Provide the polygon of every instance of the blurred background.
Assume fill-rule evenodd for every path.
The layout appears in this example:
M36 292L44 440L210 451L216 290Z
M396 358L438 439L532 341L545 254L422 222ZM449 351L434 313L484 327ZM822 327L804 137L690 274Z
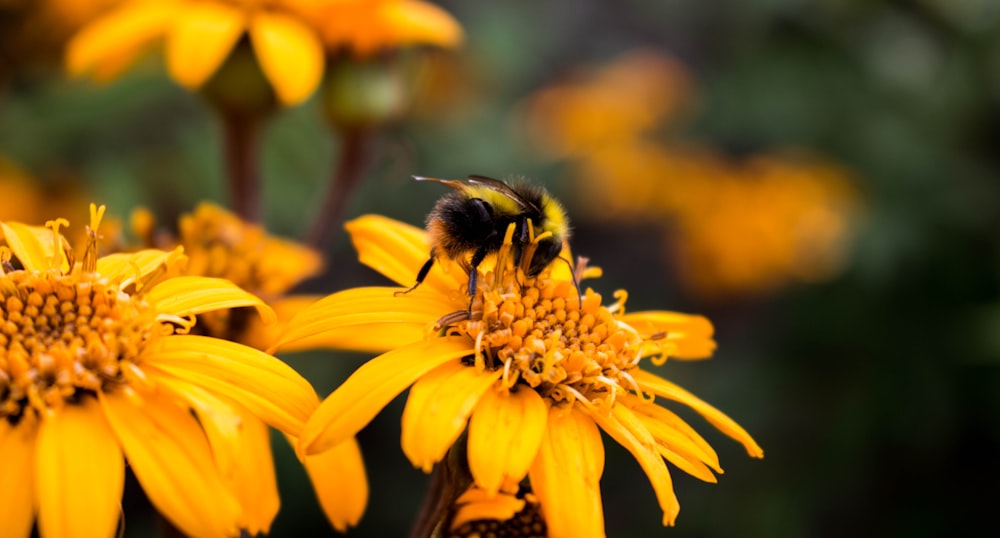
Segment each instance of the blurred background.
M484 2L437 1L462 25L465 41L452 51L427 51L411 71L408 111L378 126L369 161L343 213L348 219L375 211L419 226L443 189L410 180L411 174L450 178L476 174L505 178L524 176L546 186L566 206L574 227L573 250L604 269L604 278L586 283L605 295L626 287L631 310L662 309L705 314L714 322L719 349L709 362L669 362L657 371L729 414L755 436L767 455L756 461L694 414L679 410L717 449L725 472L715 486L672 472L682 509L675 528L662 529L655 497L637 462L614 442L606 442L608 458L602 482L608 536L931 536L971 534L991 523L1000 446L1000 9L992 0L803 0L621 1L572 0ZM0 219L39 222L61 215L81 224L86 202L97 200L126 223L135 207L146 206L161 223L171 223L205 199L227 205L220 124L205 101L171 81L155 54L106 85L64 74L62 49L73 30L116 1L0 0ZM304 241L320 210L316 202L341 156L342 138L330 133L317 96L275 114L261 142L262 222L271 233ZM400 398L359 435L372 483L368 511L351 536L403 536L416 514L429 478L410 466L399 449ZM275 435L282 505L271 535L292 536L332 533L291 450ZM299 288L316 294L385 281L358 263L342 232L324 242L325 270ZM369 357L360 354L313 352L284 356L325 395ZM144 536L156 522L144 514L140 488L128 484L126 536Z

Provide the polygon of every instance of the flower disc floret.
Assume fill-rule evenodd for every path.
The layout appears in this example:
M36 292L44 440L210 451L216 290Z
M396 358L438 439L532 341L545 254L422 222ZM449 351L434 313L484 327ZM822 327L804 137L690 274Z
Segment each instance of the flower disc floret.
M155 309L141 296L130 296L95 273L77 272L66 274L53 270L41 272L20 270L8 273L0 292L0 416L16 420L30 406L40 413L78 397L81 391L93 393L122 382L129 365L138 363L143 349L161 330L157 323Z

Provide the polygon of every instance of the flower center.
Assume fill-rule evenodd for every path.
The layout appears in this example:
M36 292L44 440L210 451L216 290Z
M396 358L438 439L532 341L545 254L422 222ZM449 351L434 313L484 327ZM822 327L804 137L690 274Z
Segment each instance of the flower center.
M58 270L40 271L6 271L0 282L0 418L18 421L29 408L41 413L78 398L83 393L93 393L110 385L123 383L124 370L139 360L141 348L157 334L156 312L146 301L127 295L96 273L78 270L65 274Z
M488 271L480 281L482 294L477 294L472 318L453 324L449 331L467 335L476 341L475 363L479 367L505 369L501 382L510 390L518 384L527 384L554 403L571 402L580 399L593 403L613 403L617 391L638 388L629 371L637 367L643 348L643 338L634 330L616 320L611 310L601 304L602 296L589 289L580 298L573 280L551 278L552 266L534 278L526 278L523 271L505 262L502 253L497 264L501 271Z

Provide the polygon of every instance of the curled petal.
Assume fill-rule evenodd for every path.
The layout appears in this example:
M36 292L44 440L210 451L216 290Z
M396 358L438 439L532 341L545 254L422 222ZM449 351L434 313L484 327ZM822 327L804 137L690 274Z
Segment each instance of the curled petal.
M742 444L750 456L758 458L763 458L763 450L744 429L729 417L712 406L677 385L648 372L638 370L634 376L636 380L643 389L656 395L688 405L721 431Z
M356 526L363 515L367 502L369 490L361 452L357 442L353 437L321 453L303 458L302 460L324 512L333 527L344 534L350 527ZM298 442L294 437L288 436L289 442L295 447Z

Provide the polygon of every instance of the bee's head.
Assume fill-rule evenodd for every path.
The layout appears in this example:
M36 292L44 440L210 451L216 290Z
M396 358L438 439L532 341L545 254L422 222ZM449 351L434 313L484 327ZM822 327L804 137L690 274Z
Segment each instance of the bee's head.
M536 250L535 250L527 270L527 276L532 277L536 276L557 257L558 257L562 249L562 241L553 236L548 236L538 241Z

